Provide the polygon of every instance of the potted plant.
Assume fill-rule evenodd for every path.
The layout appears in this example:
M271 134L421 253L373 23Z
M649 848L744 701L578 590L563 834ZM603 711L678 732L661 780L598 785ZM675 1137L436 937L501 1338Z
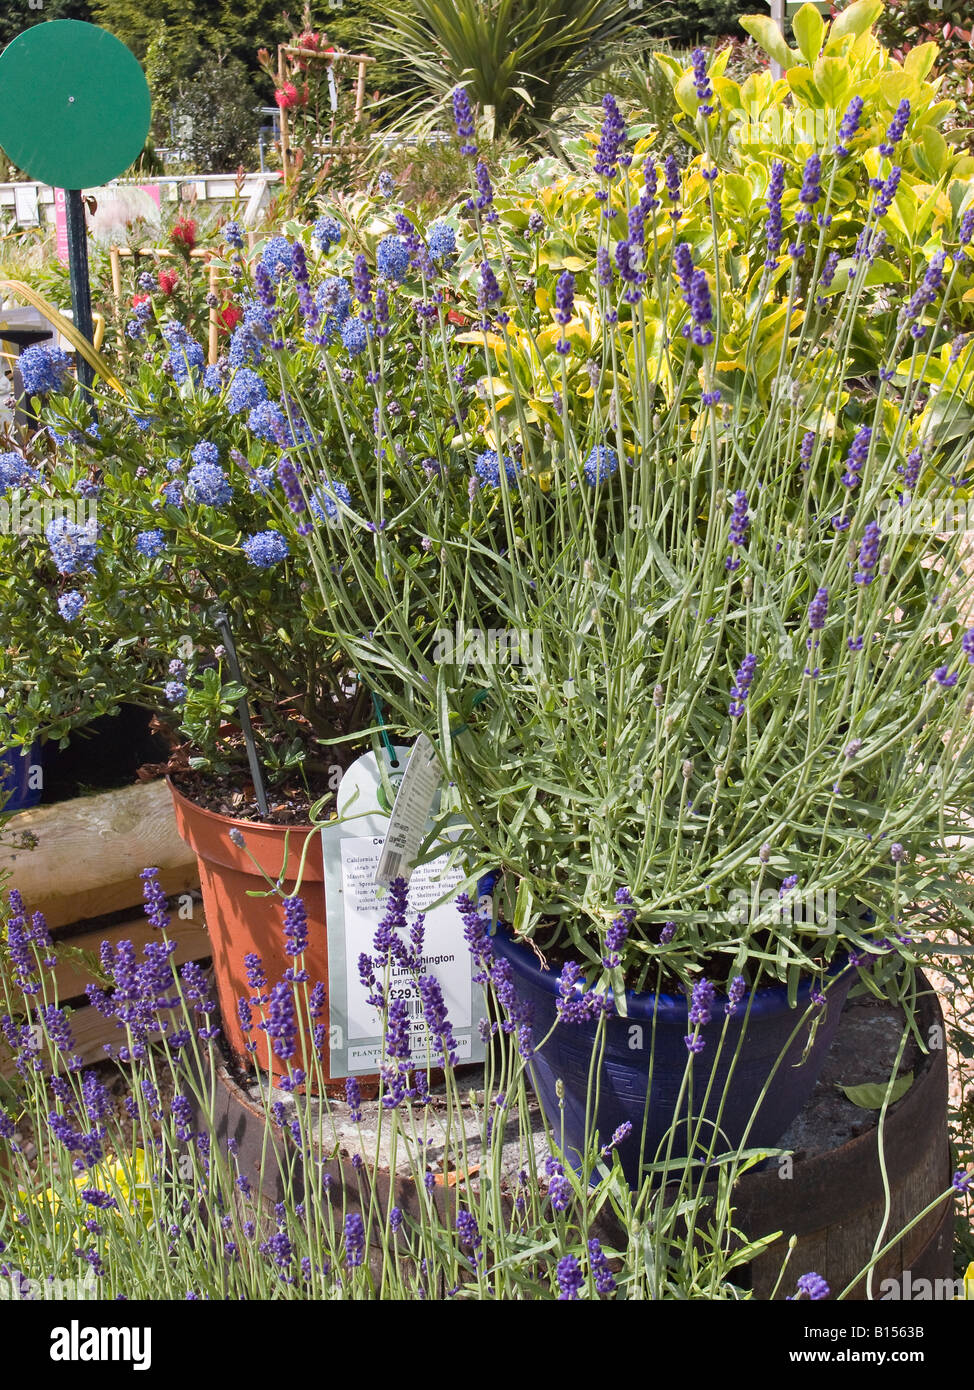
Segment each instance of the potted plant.
M315 820L326 815L344 766L380 736L392 746L380 710L333 637L304 537L354 513L354 494L375 492L393 446L377 437L373 419L377 388L389 413L401 421L395 448L428 461L415 469L429 491L450 394L432 415L415 373L416 334L402 281L422 282L383 198L381 209L363 202L351 224L357 250L337 250L345 233L332 216L259 244L249 265L241 254L239 229L228 224L227 271L241 315L218 365L204 369L202 347L182 324L166 317L167 302L149 296L136 306L127 331L144 358L123 399L99 397L97 425L83 397L52 394L44 419L54 447L35 480L37 488L62 503L82 489L98 504L94 529L61 555L60 535L36 537L31 558L39 576L66 565L74 597L62 620L87 658L109 651L129 695L159 708L174 745L168 768L179 830L197 852L226 1033L239 1056L250 1042L237 1003L250 994L244 960L256 953L272 978L288 968L279 901L273 892L302 897L311 925L305 966L316 980L327 982L323 868ZM369 327L350 311L354 294L368 296L374 279L376 321ZM418 546L416 580L428 595L432 563ZM379 339L384 357L380 382L368 362ZM343 413L330 410L332 383L343 388ZM383 521L356 517L365 534L377 534ZM363 603L363 631L380 617ZM260 1059L275 1065L262 1038ZM466 348L454 353L460 377ZM434 254L447 255L442 235ZM379 232L364 230L378 216ZM462 392L451 376L452 398Z
M841 21L818 37L859 82L826 145L759 146L722 168L727 115L701 52L679 82L701 152L686 170L653 164L651 137L629 145L619 108L607 97L592 186L555 189L590 257L580 265L563 243L537 266L519 200L496 193L479 164L472 234L481 362L474 407L450 448L433 508L411 469L391 463L364 509L385 522L370 534L349 519L305 537L325 603L350 660L402 719L437 742L445 782L444 813L465 818L472 871L496 869L495 906L512 939L500 946L536 1011L576 1029L554 1064L537 1057L534 1075L555 1129L563 1120L568 1147L581 1152L594 1122L605 1134L625 1092L641 1120L627 1141L629 1173L678 1145L771 1144L807 1095L856 965L880 989L916 961L915 903L964 904L971 851L962 836L972 777L968 729L974 644L962 532L942 523L945 505L967 500L964 446L974 391L974 346L956 331L967 323L974 213L969 177L945 145L942 154L950 201L925 211L929 241L917 245L903 216L922 199L924 174L909 153L911 119L929 127L933 86L872 45L849 53L857 32ZM647 1012L638 1080L618 1075L637 1007ZM442 578L435 599L410 582L421 545L437 558ZM658 1051L682 1060L675 1086L667 1066L653 1091L646 1062ZM469 496L466 525L441 505L450 492ZM754 1066L740 1048L735 1018L759 1041ZM603 1047L602 1103L585 1104ZM363 636L358 616L363 600L383 621ZM771 1008L781 1029L762 1045L760 1024ZM729 1067L744 1099L724 1104ZM457 126L470 129L460 93Z

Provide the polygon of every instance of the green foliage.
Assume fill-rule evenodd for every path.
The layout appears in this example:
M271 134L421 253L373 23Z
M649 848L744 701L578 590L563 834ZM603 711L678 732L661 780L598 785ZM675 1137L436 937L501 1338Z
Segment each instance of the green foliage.
M962 140L974 154L974 20L968 0L945 0L937 7L924 0L890 0L879 20L877 31L883 43L901 58L913 49L931 41L938 45L939 54L935 75L942 79L941 93L957 104L950 123L955 131L954 139Z
M178 150L197 172L232 170L242 163L246 167L256 167L256 145L261 119L258 98L244 65L234 58L218 63L211 60L192 80L180 82L172 99L173 130Z
M92 18L89 0L43 0L42 6L32 6L29 0L5 0L0 16L0 51L18 34L38 23L58 19L72 19L89 22Z
M637 22L627 0L484 0L385 0L382 23L375 32L374 46L409 69L413 79L405 100L411 129L434 124L451 129L450 94L461 83L481 112L488 139L505 130L519 139L551 134L555 109L566 106L600 72L607 68L626 42L635 43Z

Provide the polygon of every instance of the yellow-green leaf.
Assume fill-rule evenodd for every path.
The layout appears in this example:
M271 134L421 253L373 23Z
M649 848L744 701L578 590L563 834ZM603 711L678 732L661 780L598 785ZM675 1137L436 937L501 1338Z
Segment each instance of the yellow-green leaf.
M915 46L907 53L903 65L906 70L922 81L928 76L936 60L939 50L938 45L932 41Z
M814 81L811 67L798 66L789 69L786 74L787 80L793 92L800 97L809 105L813 107L819 107L822 103L821 95Z
M768 15L745 15L738 20L742 28L755 39L759 46L785 69L794 65L797 56L788 46L777 24Z
M889 1091L889 1103L891 1104L906 1094L912 1085L915 1077L911 1071L895 1080L891 1088L885 1083L867 1083L850 1086L839 1086L847 1098L858 1107L869 1110L881 1110Z
M792 18L792 28L800 50L809 65L813 65L819 56L825 30L824 20L815 5L806 2Z
M822 57L814 65L814 80L823 100L827 105L837 109L842 105L851 85L852 77L849 64L840 57Z
M829 38L829 46L836 40L850 34L858 37L870 30L883 11L883 0L853 0L855 1L832 21Z

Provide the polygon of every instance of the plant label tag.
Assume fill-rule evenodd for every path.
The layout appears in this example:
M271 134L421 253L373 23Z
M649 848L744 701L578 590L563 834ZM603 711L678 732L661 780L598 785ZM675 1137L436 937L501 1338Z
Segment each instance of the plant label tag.
M391 791L396 774L413 763L412 749L396 746L389 760L368 753L346 771L337 793L338 818L322 827L328 954L329 1068L332 1077L376 1073L384 1063L383 1019L369 999L372 989L360 966L361 957L373 957L376 931L388 909L389 892L377 884L377 874L389 843ZM455 899L464 881L464 867L452 858L451 830L445 831L443 844L433 847L434 858L412 869L407 892L407 920L411 926L417 914L425 913L424 934L416 970L394 963L374 970L387 1002L402 1000L409 1023L410 1063L417 1068L441 1066L438 1041L429 1037L419 985L422 975L434 976L438 981L456 1042L456 1058L462 1063L482 1061L485 1054L480 1025L486 1014L483 990L473 982L475 965L466 945ZM424 820L416 844L432 827ZM404 945L410 946L408 933L399 931ZM419 766L428 765L428 757L421 753Z
M388 885L396 878L410 879L440 783L440 775L435 750L426 735L420 735L414 745L397 792L387 832L375 873L375 883Z

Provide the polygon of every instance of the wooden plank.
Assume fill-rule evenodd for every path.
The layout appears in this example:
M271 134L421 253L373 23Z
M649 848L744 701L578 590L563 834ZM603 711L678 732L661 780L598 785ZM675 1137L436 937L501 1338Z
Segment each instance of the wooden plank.
M118 1027L114 1019L106 1019L89 1005L82 1005L76 1009L69 1021L76 1050L75 1055L80 1056L84 1065L92 1065L106 1059L105 1045L109 1044L115 1049L126 1045L125 1030ZM5 1041L0 1038L0 1078L12 1080L18 1075ZM62 1072L66 1070L67 1058L59 1056L56 1070ZM161 1034L150 1034L150 1041L158 1041Z
M0 874L9 871L10 885L20 890L29 911L41 910L52 928L115 912L141 903L142 895L141 870L148 865L160 867L160 883L169 897L199 888L199 878L195 855L177 834L169 788L162 780L20 812L10 823L11 832L31 831L38 839L34 850L0 846Z
M159 934L142 916L129 919L114 925L85 930L57 940L58 946L97 954L103 941L118 942L122 940L131 940L140 956L147 941L159 939ZM196 920L179 921L174 918L168 930L168 936L178 944L172 960L178 964L191 960L202 960L211 956L211 944L203 921L202 904L193 903ZM59 998L70 999L84 995L86 987L94 978L83 962L73 955L69 958L61 959L54 972Z

